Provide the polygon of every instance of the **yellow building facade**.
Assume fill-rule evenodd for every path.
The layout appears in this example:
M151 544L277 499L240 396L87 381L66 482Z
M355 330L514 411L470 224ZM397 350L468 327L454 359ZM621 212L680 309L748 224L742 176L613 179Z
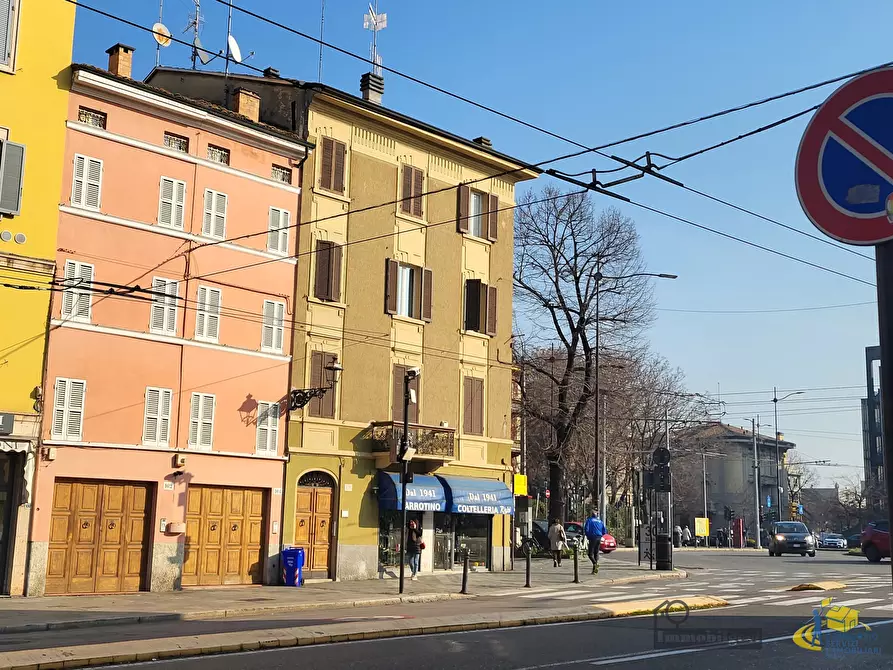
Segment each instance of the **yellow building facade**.
M68 95L75 12L75 6L62 0L21 0L0 4L0 316L0 462L0 472L9 473L0 479L0 522L4 530L0 544L0 592L15 595L23 593L24 568L30 509L30 490L42 403L40 395L45 354L51 281L53 277Z

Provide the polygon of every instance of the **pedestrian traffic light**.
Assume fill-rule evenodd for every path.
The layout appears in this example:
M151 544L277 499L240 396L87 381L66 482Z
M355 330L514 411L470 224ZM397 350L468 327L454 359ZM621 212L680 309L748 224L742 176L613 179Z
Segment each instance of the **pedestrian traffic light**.
M668 465L664 464L656 465L655 472L655 487L658 492L672 492L671 482L670 469Z
M736 515L735 510L731 509L729 511L729 519L732 521L734 521L736 517Z

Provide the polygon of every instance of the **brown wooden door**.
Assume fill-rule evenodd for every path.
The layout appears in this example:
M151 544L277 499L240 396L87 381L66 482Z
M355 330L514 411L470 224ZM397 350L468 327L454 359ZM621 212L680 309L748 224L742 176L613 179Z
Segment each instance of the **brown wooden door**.
M116 482L56 480L55 484L48 553L46 594L135 592L143 588L146 564L151 496L148 484Z
M333 488L316 486L312 487L298 486L296 490L296 510L295 545L305 549L305 572L314 572L314 577L329 578L332 514L334 492Z
M192 485L188 491L184 564L182 582L183 586L263 583L263 543L265 523L263 490L198 486Z

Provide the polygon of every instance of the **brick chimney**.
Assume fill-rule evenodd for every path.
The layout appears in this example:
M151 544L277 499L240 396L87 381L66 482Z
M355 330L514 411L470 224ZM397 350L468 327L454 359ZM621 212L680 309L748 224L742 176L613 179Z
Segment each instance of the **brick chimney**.
M260 99L259 95L242 87L236 89L233 102L234 107L233 111L246 117L255 122L259 122L260 106Z
M132 55L135 49L133 47L125 45L121 43L119 43L109 48L106 52L109 56L109 62L108 69L112 74L124 77L131 78L132 70Z
M492 143L490 139L482 136L476 138L471 141L478 144L485 148L492 149Z
M384 80L382 76L371 72L367 72L361 76L360 88L363 99L370 102L380 105L384 90Z

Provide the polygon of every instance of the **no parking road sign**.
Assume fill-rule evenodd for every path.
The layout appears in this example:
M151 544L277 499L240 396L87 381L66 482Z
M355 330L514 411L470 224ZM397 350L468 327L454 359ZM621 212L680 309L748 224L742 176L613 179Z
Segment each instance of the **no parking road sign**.
M873 245L893 239L893 68L885 68L858 77L848 82L834 92L816 113L806 128L798 152L795 177L798 196L804 211L816 227L837 240L858 245Z

